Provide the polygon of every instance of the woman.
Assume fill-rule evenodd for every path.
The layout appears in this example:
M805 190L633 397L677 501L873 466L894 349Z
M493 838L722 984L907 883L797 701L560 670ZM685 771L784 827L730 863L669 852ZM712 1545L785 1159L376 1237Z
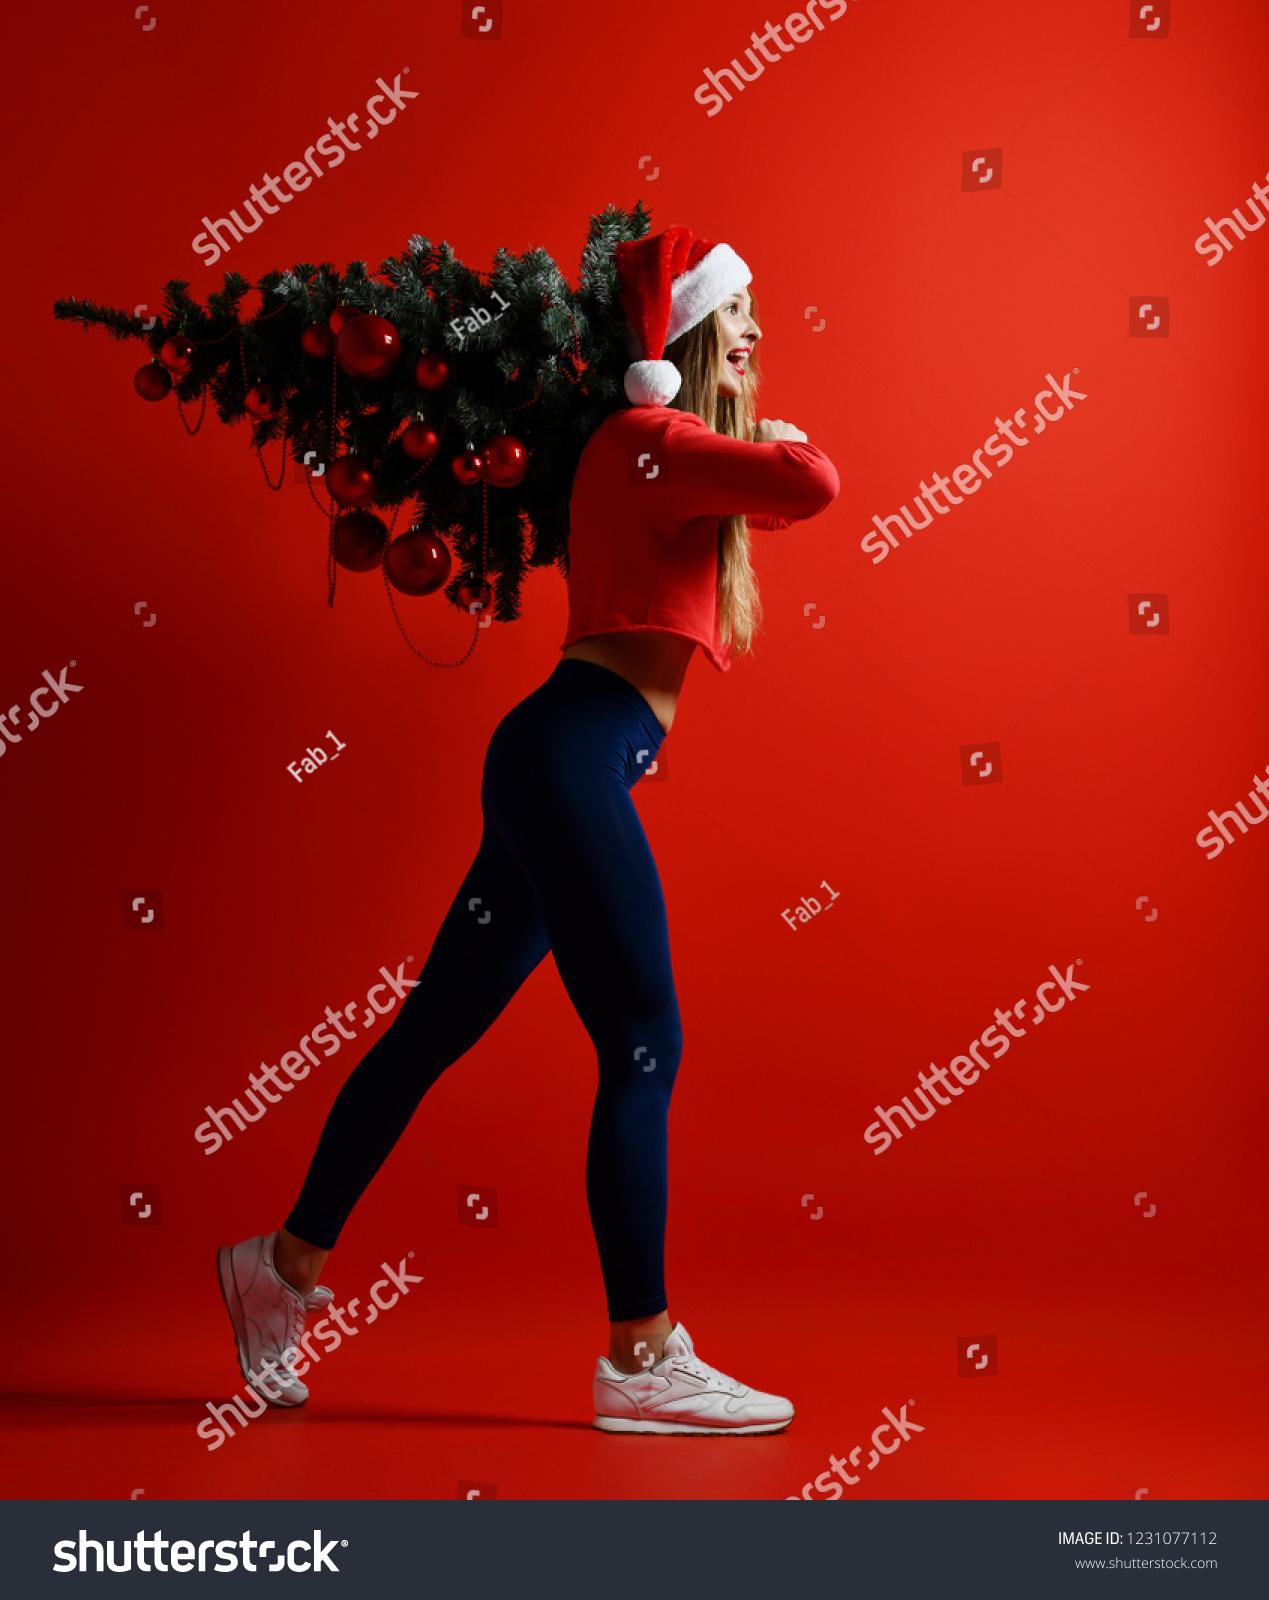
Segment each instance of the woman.
M789 1400L750 1389L697 1359L686 1329L669 1319L663 1273L667 1180L667 1113L682 1046L664 902L656 866L629 790L653 761L671 724L690 658L699 645L720 672L750 643L761 614L749 560L747 523L778 529L824 510L840 487L832 463L789 423L754 420L758 329L748 268L728 245L709 245L678 226L615 247L621 302L640 355L624 378L631 405L606 419L589 439L576 472L570 507L568 630L552 677L508 713L491 737L482 776L483 838L416 982L393 1023L353 1071L333 1104L298 1201L280 1231L219 1250L219 1272L244 1374L273 1405L302 1405L309 1393L292 1368L307 1318L331 1302L317 1278L348 1214L406 1127L426 1090L483 1035L548 951L598 1053L599 1079L585 1168L587 1196L608 1302L609 1350L594 1374L595 1427L612 1432L742 1434L778 1432L794 1417Z

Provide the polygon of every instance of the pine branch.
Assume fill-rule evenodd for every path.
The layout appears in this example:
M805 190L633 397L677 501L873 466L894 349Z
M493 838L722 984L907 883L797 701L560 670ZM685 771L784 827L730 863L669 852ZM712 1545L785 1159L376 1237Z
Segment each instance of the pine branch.
M93 301L72 296L54 302L55 319L78 322L85 327L96 326L104 327L112 339L119 340L130 338L146 338L146 332L143 323L132 314L98 305Z

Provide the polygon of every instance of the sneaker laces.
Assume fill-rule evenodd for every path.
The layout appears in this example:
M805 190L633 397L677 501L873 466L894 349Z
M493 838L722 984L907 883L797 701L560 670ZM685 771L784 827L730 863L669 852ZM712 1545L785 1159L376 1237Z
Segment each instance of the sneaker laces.
M729 1389L735 1395L742 1395L746 1388L736 1380L718 1369L714 1368L693 1353L692 1355L672 1357L676 1367L708 1381L712 1380Z
M286 1339L283 1349L299 1346L309 1316L325 1310L333 1300L333 1291L327 1287L319 1285L305 1296L299 1296L297 1291L292 1291L296 1298L287 1295L288 1321Z

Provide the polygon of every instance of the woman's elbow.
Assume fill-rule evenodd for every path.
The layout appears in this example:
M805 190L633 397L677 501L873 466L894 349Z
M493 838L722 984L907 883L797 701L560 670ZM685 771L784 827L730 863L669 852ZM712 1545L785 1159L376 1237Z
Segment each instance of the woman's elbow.
M828 509L840 492L839 477L833 465L825 459L813 473L808 474L805 490L804 508L796 512L799 518L806 519L816 516Z

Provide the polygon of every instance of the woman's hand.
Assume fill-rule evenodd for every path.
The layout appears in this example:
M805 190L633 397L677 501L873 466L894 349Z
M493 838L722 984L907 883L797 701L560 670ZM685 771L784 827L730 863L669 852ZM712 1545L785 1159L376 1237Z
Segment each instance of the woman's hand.
M791 424L781 421L774 421L763 418L757 423L752 442L792 441L797 442L808 442L806 434Z

